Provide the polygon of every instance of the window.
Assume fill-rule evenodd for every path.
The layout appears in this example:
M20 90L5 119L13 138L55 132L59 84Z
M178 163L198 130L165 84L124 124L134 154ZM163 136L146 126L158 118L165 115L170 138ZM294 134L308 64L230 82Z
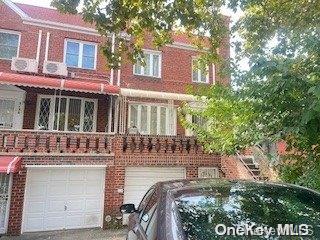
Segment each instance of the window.
M72 40L68 40L66 41L65 50L65 64L69 67L88 69L92 70L96 68L97 45L93 43L83 42Z
M161 53L159 52L149 51L145 51L144 55L145 65L142 64L142 62L137 62L134 66L134 74L136 75L140 75L153 77L160 78L161 76Z
M0 30L0 59L6 59L10 60L14 57L17 57L18 55L19 50L20 34L9 31L4 31Z
M91 132L95 131L96 121L97 101L94 99L88 99L69 97L40 96L38 100L37 129L44 130L70 131L83 132Z
M198 68L197 60L198 59L194 58L192 60L192 81L196 83L209 83L209 67L207 66L205 70L203 69Z
M163 135L176 135L176 109L173 107L162 106L156 105L130 104L129 107L129 115L128 128L136 128L140 134Z
M193 115L187 115L187 119L190 123L195 124L199 126L203 126L206 127L207 125L207 120L201 116ZM196 134L190 129L186 129L186 136L193 136Z

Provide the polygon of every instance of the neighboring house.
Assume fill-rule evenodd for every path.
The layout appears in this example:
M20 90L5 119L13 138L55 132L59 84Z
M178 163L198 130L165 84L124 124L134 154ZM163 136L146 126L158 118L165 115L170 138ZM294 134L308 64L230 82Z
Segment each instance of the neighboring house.
M8 0L4 0L0 8L0 233L17 234L24 232L95 227L105 227L111 217L119 215L119 206L124 202L139 202L144 192L155 182L179 178L210 177L238 178L236 166L229 158L225 159L218 155L203 153L201 146L197 142L179 123L177 116L177 107L184 101L194 101L193 97L184 93L188 84L214 84L220 81L228 83L228 79L219 79L215 65L208 66L208 74L192 69L193 61L198 53L195 48L191 46L183 35L176 35L174 43L159 50L152 49L148 40L144 47L147 60L146 67L139 64L134 65L127 61L123 62L120 70L110 71L106 69L106 61L98 47L105 41L91 25L83 22L80 16L59 14L57 10L13 3ZM229 58L229 41L227 38L220 50L223 58Z

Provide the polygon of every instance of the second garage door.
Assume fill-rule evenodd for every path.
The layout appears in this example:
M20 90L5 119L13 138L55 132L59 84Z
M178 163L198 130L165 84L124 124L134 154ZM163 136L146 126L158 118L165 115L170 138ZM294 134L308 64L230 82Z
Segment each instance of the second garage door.
M24 210L24 217L23 232L54 230L82 228L97 227L101 227L103 218L103 204L105 173L105 168L97 169L71 168L58 168L54 169L42 168L30 168L27 173L26 192Z
M171 167L173 168L157 167L128 167L125 171L125 176L124 199L124 203L134 203L137 207L141 200L148 189L154 184L160 181L165 181L177 179L183 179L186 177L186 173L185 168Z

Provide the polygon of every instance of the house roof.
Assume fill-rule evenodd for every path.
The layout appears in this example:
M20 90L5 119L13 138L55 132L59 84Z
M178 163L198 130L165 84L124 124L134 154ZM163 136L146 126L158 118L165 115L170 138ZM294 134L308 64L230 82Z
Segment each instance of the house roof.
M83 20L81 15L79 15L65 14L61 13L55 9L51 8L40 7L26 4L18 3L14 4L30 17L34 19L49 21L72 25L82 27L91 28L95 28L93 24L87 23Z

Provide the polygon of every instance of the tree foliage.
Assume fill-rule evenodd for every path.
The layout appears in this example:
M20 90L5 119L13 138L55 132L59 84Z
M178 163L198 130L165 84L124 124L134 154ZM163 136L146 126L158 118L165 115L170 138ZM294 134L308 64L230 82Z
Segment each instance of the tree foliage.
M238 129L239 124L248 128L241 128L242 133L228 137L228 141L234 137L247 146L254 142L257 144L262 141L267 139L272 141L285 140L288 146L287 150L291 153L283 157L279 167L281 176L286 181L300 184L320 190L320 63L320 2L316 0L306 1L284 1L272 0L268 1L252 0L235 0L230 2L234 8L241 8L244 14L233 28L243 38L243 42L238 45L238 56L247 57L250 63L250 70L237 75L238 88L231 95L238 95L239 101L246 102L246 109L250 109L254 113L247 118L243 118L240 123L235 122L232 126L233 131ZM236 103L234 108L227 108L222 104L210 102L203 111L220 107L218 112L224 112L228 115L239 114ZM209 141L224 132L217 134L209 128L205 133L210 134ZM239 137L246 133L251 141L242 141ZM238 141L234 141L234 149L243 147ZM218 121L217 112L212 112L211 118ZM230 102L230 95L226 94L223 101ZM199 131L195 128L197 134L206 135Z
M233 69L235 80L237 86L235 90L218 85L199 91L207 98L200 98L204 103L202 110L194 109L187 105L181 111L182 123L193 130L208 151L229 154L267 139L274 141L285 140L292 154L284 159L280 166L282 178L288 181L320 189L320 30L320 0L314 0L185 0L84 0L82 9L78 12L80 0L53 0L52 4L62 11L75 14L81 12L85 20L95 25L101 35L106 37L104 52L111 67L118 67L120 56L126 53L133 62L142 59L142 46L145 39L151 35L154 47L160 48L173 41L173 31L182 31L188 35L192 43L202 50L202 63L219 62L218 49L226 36L225 19L221 14L221 8L226 5L235 11L242 10L242 17L233 25L232 32L241 36L243 41L236 44L239 58L249 58L250 70L244 72L239 69ZM203 118L207 124L193 124L185 118L187 114ZM114 34L118 46L112 51L110 33Z

